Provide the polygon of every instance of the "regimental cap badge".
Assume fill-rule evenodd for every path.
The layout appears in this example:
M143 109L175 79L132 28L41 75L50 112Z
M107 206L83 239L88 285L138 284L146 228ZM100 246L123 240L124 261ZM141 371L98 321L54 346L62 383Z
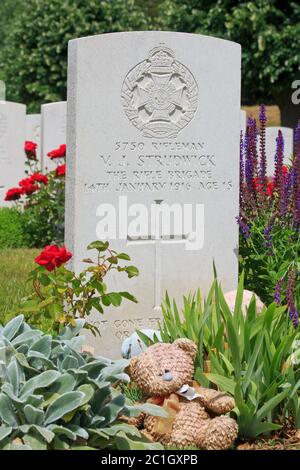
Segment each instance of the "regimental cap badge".
M121 96L124 109L127 116L134 126L143 132L143 137L174 138L192 120L197 109L198 101L198 86L194 77L187 67L176 60L174 51L162 43L149 51L148 58L135 66L127 75L123 83Z

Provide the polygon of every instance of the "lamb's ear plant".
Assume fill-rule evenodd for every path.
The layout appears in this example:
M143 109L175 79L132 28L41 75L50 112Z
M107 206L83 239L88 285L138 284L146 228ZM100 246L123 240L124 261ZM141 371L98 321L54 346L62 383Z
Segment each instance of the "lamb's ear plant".
M230 311L223 294L221 287L215 279L206 300L201 300L200 291L183 299L183 308L179 310L175 301L171 301L167 294L162 307L163 315L160 331L163 342L172 342L179 337L186 337L198 343L198 352L195 362L195 379L205 386L217 386L221 390L229 393L235 398L236 406L233 412L238 422L240 437L252 438L279 428L286 419L292 418L297 428L300 427L300 411L299 400L300 372L298 356L295 352L295 345L299 344L299 331L294 328L285 307L278 307L273 303L264 309L260 316L256 314L255 296L243 314L242 306L244 283L244 276L241 275L236 297L234 312ZM142 340L146 341L143 335L139 333Z
M83 326L84 320L77 320L75 327L67 326L56 339L28 326L21 315L13 319L5 326L0 328L0 450L29 450L66 449L70 450L111 448L124 449L162 449L161 445L150 443L141 436L137 428L122 421L121 416L134 416L143 411L165 417L163 408L150 405L134 406L114 384L130 380L123 368L129 364L125 360L113 361L101 357L96 358L80 352L84 338L77 335Z

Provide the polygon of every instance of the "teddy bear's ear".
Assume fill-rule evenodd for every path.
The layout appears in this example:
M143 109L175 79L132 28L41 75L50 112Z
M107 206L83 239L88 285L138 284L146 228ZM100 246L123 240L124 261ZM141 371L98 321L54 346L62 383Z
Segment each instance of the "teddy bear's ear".
M172 343L186 352L186 353L190 355L193 360L195 359L197 352L197 346L192 340L185 338L181 338L174 341L176 342Z
M138 361L138 357L133 357L130 362L126 369L126 371L130 377L131 379L135 379L136 369L136 368Z

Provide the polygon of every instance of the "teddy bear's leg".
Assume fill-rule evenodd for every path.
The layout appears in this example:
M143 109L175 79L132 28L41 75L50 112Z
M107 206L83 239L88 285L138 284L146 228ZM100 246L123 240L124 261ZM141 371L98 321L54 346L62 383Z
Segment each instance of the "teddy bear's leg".
M198 400L206 409L214 413L219 415L228 413L230 411L235 407L235 403L233 398L229 396L225 393L211 389L201 387L196 392L203 396Z
M189 446L196 445L195 436L199 433L201 428L206 421L210 421L209 415L208 415L203 407L197 402L193 401L194 402L183 403L180 410L176 416L173 426L172 434L170 438L170 445L180 448Z
M220 416L212 419L208 420L202 422L202 427L198 429L198 433L196 437L196 442L199 447L204 450L224 450L229 449L237 437L238 433L238 427L236 421L226 416Z

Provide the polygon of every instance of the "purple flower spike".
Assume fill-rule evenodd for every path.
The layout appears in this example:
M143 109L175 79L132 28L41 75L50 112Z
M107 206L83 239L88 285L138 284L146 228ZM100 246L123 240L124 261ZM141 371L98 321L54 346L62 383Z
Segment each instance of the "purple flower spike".
M250 232L250 228L244 220L239 216L240 217L236 217L237 222L242 233L247 240L249 238L251 234Z
M243 197L243 192L245 172L244 163L244 155L243 138L243 134L241 130L240 139L240 198L242 201Z
M245 166L245 177L248 191L251 195L255 191L253 179L254 177L253 168L253 164L251 148L251 118L248 119L248 124L246 132L245 141L245 151L246 155Z
M279 194L281 194L283 189L283 169L284 147L284 141L283 136L281 130L278 131L278 136L276 140L276 144L275 165L274 188L276 189Z
M297 155L300 151L300 118L296 126L294 139L295 143L295 155Z
M288 275L287 290L286 295L287 301L287 305L289 313L290 318L292 321L295 328L298 327L299 323L299 313L295 305L294 300L295 277L295 269L291 268Z
M282 284L283 280L281 278L276 284L274 294L274 299L275 303L279 306L281 303L281 294Z
M299 313L295 306L290 312L290 316L292 321L295 328L297 328L299 324Z
M293 191L293 223L294 227L299 227L300 225L300 140L299 140L297 146L296 144L296 148L297 152L296 152L293 164L294 177L293 186L294 186ZM300 139L300 135L296 138Z
M279 212L281 216L283 216L288 212L290 205L290 198L292 194L293 183L294 175L293 169L289 169L291 170L288 170L286 175L283 174L283 186L282 191L280 195Z
M267 169L266 146L266 122L267 122L265 106L264 104L261 104L260 109L259 121L260 123L260 159L259 172L260 184L263 191L264 192L265 192L267 177Z
M264 234L265 238L264 245L266 249L267 247L267 254L270 256L274 255L273 254L273 247L272 232L272 228L273 228L271 223L269 223L269 225L264 230Z

